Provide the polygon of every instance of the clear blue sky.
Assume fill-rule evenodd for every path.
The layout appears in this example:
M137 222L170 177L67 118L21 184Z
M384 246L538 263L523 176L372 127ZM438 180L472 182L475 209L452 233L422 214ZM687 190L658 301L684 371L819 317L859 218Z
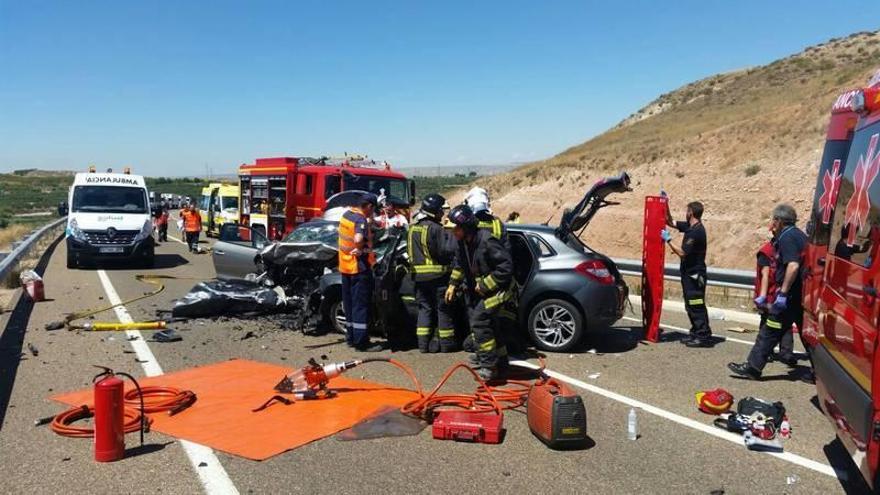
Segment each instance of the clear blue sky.
M216 173L233 173L238 164L260 156L336 154L354 150L404 166L510 163L547 157L595 135L661 94L690 81L719 72L765 63L834 37L880 27L865 1L577 1L422 2L418 1L237 1L112 1L56 2L0 0L0 170L30 167L78 170L93 162L101 166L131 165L148 175L203 174L207 163Z

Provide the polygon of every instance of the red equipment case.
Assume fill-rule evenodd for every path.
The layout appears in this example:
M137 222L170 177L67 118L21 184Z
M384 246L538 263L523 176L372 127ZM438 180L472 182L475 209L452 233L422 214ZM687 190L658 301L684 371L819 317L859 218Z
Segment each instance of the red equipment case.
M503 427L503 414L489 413L478 413L466 411L445 410L439 412L434 419L432 429L433 438L437 439L490 444L496 444L501 443Z

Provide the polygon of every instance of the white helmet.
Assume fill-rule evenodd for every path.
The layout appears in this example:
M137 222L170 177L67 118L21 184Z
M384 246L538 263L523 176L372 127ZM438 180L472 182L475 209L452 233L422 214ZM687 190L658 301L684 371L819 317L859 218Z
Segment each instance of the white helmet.
M474 187L466 194L465 203L476 213L483 211L490 211L490 201L488 193L485 189L478 187Z

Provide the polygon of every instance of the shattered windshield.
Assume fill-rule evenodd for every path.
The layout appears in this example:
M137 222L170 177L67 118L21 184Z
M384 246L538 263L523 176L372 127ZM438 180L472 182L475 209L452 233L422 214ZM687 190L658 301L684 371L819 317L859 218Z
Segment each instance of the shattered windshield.
M338 245L338 222L312 221L303 224L299 226L285 238L282 242L289 243L320 242L327 245L335 247ZM405 235L406 229L393 229L390 231L380 230L374 232L374 251L378 259L382 259L393 246L396 235Z
M338 224L334 222L308 222L299 226L290 233L282 242L320 242L328 245L335 246L338 244Z

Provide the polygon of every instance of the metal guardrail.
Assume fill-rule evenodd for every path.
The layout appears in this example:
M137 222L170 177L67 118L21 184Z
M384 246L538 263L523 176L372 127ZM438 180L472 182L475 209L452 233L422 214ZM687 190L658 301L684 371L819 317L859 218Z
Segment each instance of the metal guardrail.
M753 289L754 283L755 273L743 270L735 270L709 267L707 270L707 285L712 286L749 290ZM619 270L623 275L637 276L641 276L642 263L641 260L622 259L613 259ZM675 264L665 264L664 277L667 280L680 280L680 275L679 266Z
M6 280L24 257L28 255L34 246L46 236L46 234L66 222L66 217L61 217L45 225L34 231L21 241L14 244L15 248L0 261L0 283Z

